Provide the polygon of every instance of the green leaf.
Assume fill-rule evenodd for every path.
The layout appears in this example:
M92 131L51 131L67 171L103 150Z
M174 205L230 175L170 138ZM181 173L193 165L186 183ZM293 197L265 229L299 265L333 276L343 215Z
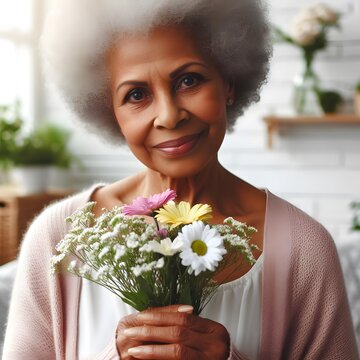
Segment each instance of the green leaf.
M191 286L189 282L185 282L182 286L180 290L180 294L179 301L180 304L193 305L192 301Z
M149 302L153 302L155 297L154 298L154 293L152 288L146 280L146 279L141 276L140 275L137 279L139 283L140 288L140 292L141 292L146 296L148 304Z
M146 309L147 308L144 308L142 304L138 304L129 299L125 297L120 297L123 302L129 305L135 309L139 311L142 311Z

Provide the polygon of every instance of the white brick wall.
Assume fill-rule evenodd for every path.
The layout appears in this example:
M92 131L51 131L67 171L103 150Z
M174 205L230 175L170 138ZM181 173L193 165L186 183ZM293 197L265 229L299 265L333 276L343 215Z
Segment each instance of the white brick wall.
M220 159L227 168L239 176L259 187L266 187L271 191L287 199L321 222L332 234L336 242L340 243L357 235L349 233L351 214L348 204L353 200L360 199L360 126L306 126L290 129L276 137L273 150L266 149L266 130L261 117L268 114L289 112L293 77L301 70L302 64L298 51L290 46L280 44L275 46L271 72L268 83L263 90L261 102L250 109L238 123L235 132L227 137L221 150ZM341 32L331 31L330 47L318 57L314 67L326 86L335 87L343 93L347 98L351 99L354 85L360 78L360 0L324 0L329 4L340 10L343 14ZM45 117L75 128L72 144L74 151L81 156L88 169L86 173L73 173L73 183L80 187L95 181L112 181L140 170L142 166L134 160L128 150L108 147L93 137L86 135L77 127L73 126L73 116L65 110L63 105L50 88L47 93L44 109ZM289 24L289 19L294 16L301 6L316 3L311 0L270 0L270 16L274 22L286 29Z

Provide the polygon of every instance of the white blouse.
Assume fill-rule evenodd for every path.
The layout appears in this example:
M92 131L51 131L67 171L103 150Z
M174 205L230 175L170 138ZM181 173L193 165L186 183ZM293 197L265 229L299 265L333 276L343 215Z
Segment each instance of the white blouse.
M263 267L263 254L243 277L222 285L203 311L201 316L218 322L224 325L230 334L232 342L239 351L250 360L257 360L260 342L262 277ZM87 280L83 279L80 300L79 321L78 354L80 360L93 356L102 351L114 337L115 330L120 319L125 316L137 312L133 308L123 302L108 290Z

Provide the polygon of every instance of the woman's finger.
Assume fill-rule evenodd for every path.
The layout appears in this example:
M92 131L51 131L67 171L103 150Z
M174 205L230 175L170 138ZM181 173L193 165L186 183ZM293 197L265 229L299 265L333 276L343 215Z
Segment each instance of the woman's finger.
M191 305L187 305L177 304L175 305L171 305L159 307L156 307L150 308L142 312L142 313L153 312L176 312L192 314L193 308Z
M218 323L213 321L196 316L184 313L152 312L142 312L137 315L138 321L142 323L147 325L158 326L180 326L193 329L195 331L203 333L208 333L209 329L213 330L218 327Z
M128 350L128 354L138 359L156 359L160 360L164 359L171 360L178 360L182 359L191 360L200 360L203 358L202 353L194 349L188 348L187 346L178 344L169 344L165 345L148 345L135 347Z
M196 343L201 340L199 337L199 333L187 328L179 326L167 326L163 327L155 326L142 326L140 327L135 327L129 328L124 330L124 335L128 338L137 341L145 342L168 343L170 344L175 343L182 343L187 345L191 347L197 347L192 345Z

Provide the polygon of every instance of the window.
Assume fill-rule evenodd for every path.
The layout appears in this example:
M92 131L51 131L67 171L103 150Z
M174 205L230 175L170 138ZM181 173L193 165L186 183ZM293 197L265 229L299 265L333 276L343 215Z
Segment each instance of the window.
M41 0L0 0L0 105L13 104L16 100L20 100L22 116L29 125L33 125L39 116L39 112L40 72L40 68L38 50L38 40L41 29L41 21L40 16Z

